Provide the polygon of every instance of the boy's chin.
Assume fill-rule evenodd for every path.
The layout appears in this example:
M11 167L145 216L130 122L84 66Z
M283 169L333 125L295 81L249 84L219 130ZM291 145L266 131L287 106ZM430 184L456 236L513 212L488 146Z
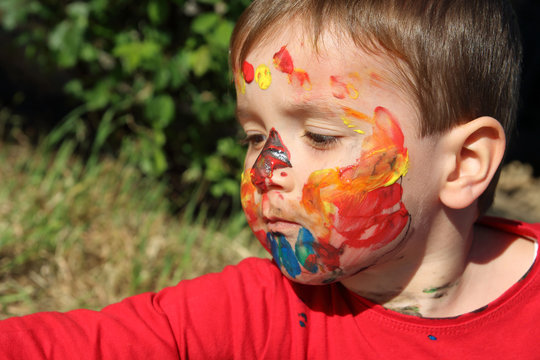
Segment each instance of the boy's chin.
M320 273L316 273L314 274L302 269L302 273L295 276L291 276L288 271L284 267L279 267L283 275L290 280L296 283L307 285L325 285L337 282L344 279L349 276L339 269L332 272Z

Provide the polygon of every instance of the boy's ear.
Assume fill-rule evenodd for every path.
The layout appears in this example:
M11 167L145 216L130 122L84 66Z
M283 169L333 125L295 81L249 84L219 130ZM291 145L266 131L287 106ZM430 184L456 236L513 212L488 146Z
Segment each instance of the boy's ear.
M492 117L484 116L453 128L441 137L444 163L443 167L444 171L439 196L441 202L449 208L460 209L468 207L485 191L494 175L503 158L506 143L504 131L500 123Z

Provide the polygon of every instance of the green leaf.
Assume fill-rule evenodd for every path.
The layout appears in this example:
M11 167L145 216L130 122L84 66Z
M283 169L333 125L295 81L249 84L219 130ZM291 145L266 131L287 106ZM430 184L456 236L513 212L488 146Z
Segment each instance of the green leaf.
M208 70L211 64L211 55L209 47L204 44L191 54L191 67L195 75L199 77L205 74Z
M166 171L168 166L167 162L166 157L160 145L156 143L153 139L147 138L143 138L141 142L141 146L140 159L139 165L141 169L145 174L157 177L161 175Z
M58 64L62 67L71 67L76 64L82 42L83 29L79 28L70 20L64 20L57 25L52 31L49 36L48 41L49 48L57 53L57 58Z
M151 124L154 129L162 129L166 127L174 119L175 113L175 105L173 100L171 96L167 95L160 95L150 99L146 104L145 111L145 117L149 120Z
M84 92L83 87L81 80L77 79L74 79L70 81L64 86L64 91L67 93L72 95L77 98L81 98Z
M204 14L197 16L193 21L191 25L192 31L196 33L204 35L205 34L215 27L220 19L219 15L212 13L204 13Z
M87 107L89 111L101 109L108 105L111 100L112 82L108 79L103 79L97 83L94 87L86 92L84 96L87 103Z
M211 38L212 43L226 50L229 46L230 37L231 37L234 26L232 22L225 20L219 22L219 24L214 31Z
M117 57L121 60L125 70L130 73L138 68L143 60L155 58L161 54L161 45L152 41L144 41L142 42L133 42L117 45L113 50L113 55Z
M162 24L166 20L169 13L168 3L163 0L152 0L148 3L147 10L148 16L150 20L153 24Z
M84 21L87 20L89 13L90 9L88 4L83 2L73 2L66 6L66 13L71 17L75 19L80 19L80 21Z

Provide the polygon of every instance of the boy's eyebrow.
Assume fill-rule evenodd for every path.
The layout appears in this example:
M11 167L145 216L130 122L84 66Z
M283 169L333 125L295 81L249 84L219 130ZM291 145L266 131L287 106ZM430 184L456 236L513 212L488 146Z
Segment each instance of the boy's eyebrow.
M325 117L336 116L341 109L341 107L336 107L336 111L332 109L327 100L321 100L314 99L300 103L296 102L288 102L283 105L282 113L289 115L296 115L301 114L302 116ZM237 104L235 111L236 118L239 119L254 117L255 113L248 108Z
M288 114L302 114L303 116L322 117L336 116L338 112L337 110L333 110L331 105L328 102L328 100L323 100L314 99L300 103L288 103L284 108L284 112ZM339 106L335 109L341 109Z

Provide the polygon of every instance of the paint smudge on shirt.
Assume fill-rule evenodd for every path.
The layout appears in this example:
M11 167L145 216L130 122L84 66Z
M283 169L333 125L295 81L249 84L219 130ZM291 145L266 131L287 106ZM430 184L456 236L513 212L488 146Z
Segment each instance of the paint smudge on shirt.
M255 80L261 89L264 90L268 89L271 84L272 80L271 72L268 66L264 65L266 64L262 64L257 67L257 68L255 72Z
M299 322L300 326L305 328L307 324L307 315L304 313L298 313L298 316L303 320L299 320Z

